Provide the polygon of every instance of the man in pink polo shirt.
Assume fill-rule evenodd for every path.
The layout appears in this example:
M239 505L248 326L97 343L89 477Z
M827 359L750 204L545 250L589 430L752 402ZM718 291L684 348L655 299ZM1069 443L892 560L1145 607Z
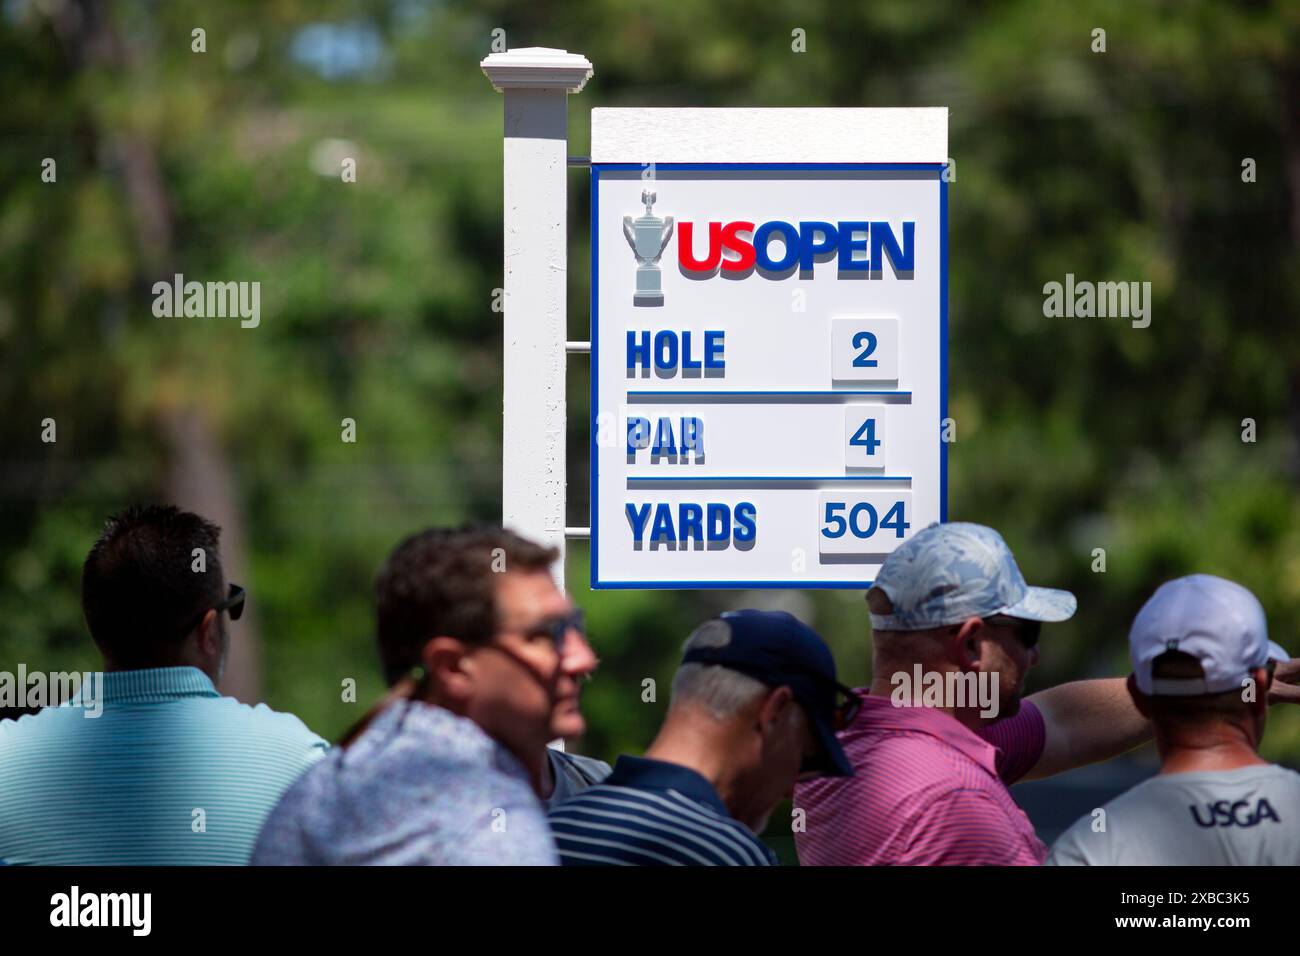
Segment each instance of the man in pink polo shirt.
M810 781L796 787L794 807L806 811L805 828L794 836L803 865L1037 865L1048 852L1006 787L1017 779L1043 777L1122 753L1150 737L1150 725L1134 708L1121 678L1072 682L1021 699L1026 673L1037 660L1040 624L1070 619L1077 601L1068 591L1027 586L1007 544L995 530L975 524L949 523L928 526L888 557L867 597L873 629L874 677L870 688L859 689L861 709L838 737L856 772L853 777Z

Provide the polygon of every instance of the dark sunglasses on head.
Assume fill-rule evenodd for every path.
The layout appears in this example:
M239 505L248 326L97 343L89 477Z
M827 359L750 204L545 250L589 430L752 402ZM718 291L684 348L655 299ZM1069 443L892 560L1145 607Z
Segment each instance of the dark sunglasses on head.
M862 707L862 699L851 689L835 681L834 686L838 695L843 695L845 699L833 707L830 717L831 729L836 732L842 731L852 724ZM827 771L827 756L818 745L817 751L804 757L799 770L800 778L809 778L824 775Z
M861 710L862 700L852 689L837 683L836 688L839 694L844 695L845 699L833 708L831 722L832 728L836 731L844 730L851 724Z
M212 608L219 614L223 611L228 611L231 620L237 620L241 617L244 606L246 595L245 589L239 585L232 583L228 587L228 596ZM200 624L207 613L206 609L184 626L183 633L187 634Z
M1017 618L1004 615L996 615L985 619L990 625L1006 627L1012 629L1016 637L1026 649L1032 649L1039 641L1041 629L1041 622Z
M830 715L832 729L836 731L842 730L849 726L860 711L862 704L861 699L854 690L830 678L825 674L800 668L799 672L826 686L832 687L836 695L842 695L845 699L841 702L833 705ZM771 680L770 672L761 668L752 668L731 662L724 662L721 666L747 674L768 684Z

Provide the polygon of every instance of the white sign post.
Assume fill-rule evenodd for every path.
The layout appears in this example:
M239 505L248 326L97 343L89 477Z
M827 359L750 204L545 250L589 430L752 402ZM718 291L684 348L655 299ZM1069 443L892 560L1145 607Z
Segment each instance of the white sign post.
M917 530L946 517L946 448L940 435L946 408L947 109L727 110L599 109L592 111L592 587L862 587L872 580L885 556Z
M495 89L505 94L504 187L504 263L503 524L529 538L560 549L561 557L555 566L559 586L563 587L565 542L565 402L567 238L566 232L567 94L579 92L592 74L592 65L581 55L543 48L524 48L490 55L480 63Z

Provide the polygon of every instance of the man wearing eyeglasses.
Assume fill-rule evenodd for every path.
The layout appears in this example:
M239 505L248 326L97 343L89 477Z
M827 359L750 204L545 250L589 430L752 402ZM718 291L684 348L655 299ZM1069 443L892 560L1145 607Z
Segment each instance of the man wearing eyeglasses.
M1027 586L1007 543L991 528L967 522L929 525L888 556L866 598L872 616L873 684L861 690L863 709L839 737L856 771L851 781L811 781L796 788L795 807L806 810L806 830L794 836L803 865L1037 865L1048 853L1007 788L1015 780L1045 777L1123 753L1152 737L1151 725L1133 703L1123 678L1069 682L1022 698L1027 670L1037 662L1040 626L1069 619L1076 610L1076 598L1067 591ZM1269 701L1295 700L1296 661L1278 666ZM996 713L968 693L945 699L949 688L959 691L982 678L997 679ZM934 677L921 694L897 692L918 669Z
M377 577L378 649L392 690L324 761L307 773L286 795L264 826L252 862L260 865L411 864L434 865L554 865L555 847L539 796L561 786L546 746L554 737L577 735L584 729L578 703L579 681L596 663L575 609L550 576L557 552L498 528L434 529L410 537L396 548Z
M687 640L664 723L644 757L621 756L608 779L550 810L550 821L565 866L772 865L778 861L759 837L776 805L789 794L798 776L845 776L852 772L834 731L851 720L859 702L850 689L839 684L831 651L814 631L787 612L731 611L700 626Z
M1067 620L1076 610L1076 599L1067 591L1027 586L1006 541L992 528L966 523L931 524L888 556L866 597L871 613L874 659L872 685L861 690L863 710L839 737L857 773L848 781L812 781L797 787L794 805L807 811L806 830L795 834L799 857L803 865L1037 865L1047 851L1006 787L1019 778L1046 776L1126 751L1150 736L1149 725L1128 698L1122 679L1083 681L1058 686L1021 700L1027 672L1037 660L1040 625ZM989 708L973 694L951 692L977 684L976 678L995 685L995 707ZM897 693L920 670L928 687Z
M219 529L197 515L171 507L131 507L110 519L82 567L82 602L87 625L104 661L100 714L75 706L52 707L14 722L0 722L0 857L10 863L65 865L247 864L260 826L282 793L327 750L327 744L294 716L240 703L217 692L229 645L228 619L239 619L246 598L242 587L225 583L219 551Z

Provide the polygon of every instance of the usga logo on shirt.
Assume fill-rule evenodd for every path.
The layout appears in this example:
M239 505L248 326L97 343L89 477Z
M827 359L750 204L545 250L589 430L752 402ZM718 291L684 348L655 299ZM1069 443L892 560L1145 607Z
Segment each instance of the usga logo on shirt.
M1205 806L1205 815L1207 819L1202 820L1199 807L1194 804L1189 806L1189 810L1198 826L1205 828L1238 826L1245 828L1252 827L1266 820L1281 822L1267 798L1260 798L1252 810L1249 801L1241 800L1230 803L1226 800L1220 800Z

